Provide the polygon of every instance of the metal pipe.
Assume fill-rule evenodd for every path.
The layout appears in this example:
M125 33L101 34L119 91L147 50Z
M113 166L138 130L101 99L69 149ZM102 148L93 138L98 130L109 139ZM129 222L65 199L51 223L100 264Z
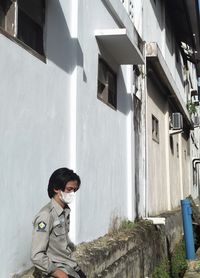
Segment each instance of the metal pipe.
M192 161L193 169L196 168L196 164L200 163L200 158L194 158Z
M191 213L192 215L192 210L190 206L190 201L187 199L183 199L185 200L181 200L182 215L184 234L185 245L186 253L186 259L191 260L192 260L196 258L194 244L194 240L193 231Z

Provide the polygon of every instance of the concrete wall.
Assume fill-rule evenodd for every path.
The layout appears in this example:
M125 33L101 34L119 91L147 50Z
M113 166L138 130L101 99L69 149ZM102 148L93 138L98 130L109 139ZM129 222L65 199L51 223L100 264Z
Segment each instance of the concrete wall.
M148 92L147 113L147 121L148 155L148 212L150 215L158 213L167 210L167 198L162 199L162 195L167 196L167 182L166 171L167 167L166 154L166 138L165 133L167 128L168 128L165 124L166 102L166 98L162 96L162 93L158 89L156 85L152 80L148 78L147 83ZM159 140L157 143L152 137L152 115L157 118L159 126Z
M139 140L140 147L145 145L145 131L141 132L139 139L134 133L132 95L133 91L133 77L132 66L119 66L114 57L98 46L94 33L96 29L108 29L125 27L137 41L137 34L132 35L132 24L122 3L115 0L94 1L62 0L47 0L46 21L44 38L46 59L45 63L0 33L0 53L1 67L0 102L1 166L0 176L2 183L2 189L0 201L3 205L0 215L1 226L0 235L0 246L5 252L0 263L2 278L8 278L30 266L29 255L33 215L48 201L46 190L49 176L56 168L66 166L74 169L81 176L82 186L72 207L71 228L71 237L76 243L93 239L106 233L117 217L134 219L138 212L135 204L139 204L140 216L145 214L145 209L149 208L149 213L155 214L169 208L169 198L160 198L164 195L170 197L165 172L167 164L165 149L168 143L167 108L165 100L151 81L149 87L148 112L148 149L149 184L148 189L149 199L147 203L145 183L145 153L143 149L138 166L141 171L139 177L139 185L135 186L135 139ZM143 40L157 42L170 69L175 66L174 55L170 56L165 47L165 22L163 2L157 1L158 5L154 6L154 1L144 1L144 5L135 0L135 25ZM117 74L118 106L116 111L97 99L98 54L103 56ZM176 179L176 185L172 184L172 207L178 204L179 185L180 179L176 176L181 163L177 159L173 158L170 180ZM160 121L160 144L151 141L151 118L152 112ZM179 73L177 69L172 73L181 91L182 89ZM145 104L145 78L142 85L141 101ZM142 120L145 116L145 106L141 106ZM135 200L138 192L140 193L140 202ZM143 119L140 128L146 128ZM146 76L143 67L141 78ZM188 191L184 183L184 195ZM173 196L174 185L178 189ZM183 160L183 169L188 168ZM181 138L175 138L175 143ZM181 143L185 147L186 141ZM114 6L108 9L109 4Z
M142 38L147 42L156 42L158 45L164 58L166 63L171 70L171 74L174 79L183 99L186 100L186 97L184 87L184 75L182 62L181 57L179 57L180 61L178 62L176 61L175 50L176 47L174 35L173 26L171 25L170 18L165 8L165 3L163 0L154 2L153 0L149 1L144 1L143 10L143 33ZM180 52L181 51L177 50L178 56L180 56ZM151 22L151 24L148 23Z
M106 29L119 28L115 18L112 17L106 7L102 2L87 1L79 1L79 20L78 35L81 48L84 54L83 65L83 69L79 68L77 76L78 80L77 97L77 169L82 178L82 186L77 203L77 217L76 221L77 231L77 241L90 240L107 232L109 227L117 216L118 217L134 219L135 214L134 201L134 160L131 160L131 155L133 151L134 139L133 135L132 108L132 67L128 66L120 66L116 63L115 59L102 48L100 50L94 35L95 30L102 29ZM117 74L117 111L111 108L97 98L98 58L100 54L103 57ZM122 11L127 14L121 3Z
M155 214L164 209L169 210L180 205L180 200L192 192L193 196L197 196L198 189L198 185L192 186L192 180L193 170L191 166L191 154L198 157L197 144L191 145L191 150L189 150L189 131L185 128L183 137L181 134L177 135L169 136L169 119L170 113L175 112L176 108L174 101L163 96L168 94L167 89L162 84L162 80L158 81L157 89L153 84L153 79L156 79L156 75L154 72L154 78L150 77L147 83L147 93L148 97L147 108L147 127L148 169L147 181L148 195L148 213ZM143 39L148 42L156 42L161 51L166 64L170 71L170 78L176 85L184 103L186 106L189 96L191 87L195 88L197 82L195 72L194 66L190 65L187 73L184 67L182 58L176 44L174 29L166 10L164 1L152 1L144 1L143 12ZM151 137L151 117L152 113L159 121L159 126L161 137L158 143L154 142ZM198 131L195 129L194 134L195 141L198 141ZM188 87L183 85L187 79L188 83ZM166 197L163 201L163 192ZM162 200L161 205L159 205L159 200ZM198 169L197 174L197 181L199 174Z
M192 185L191 176L191 168L190 170L191 165L190 158L190 154L189 147L190 141L188 137L189 136L182 136L182 173L182 180L183 192L183 196L184 198L190 195L191 193L191 183Z
M0 162L2 166L0 173L2 192L0 199L2 206L0 217L2 227L0 231L0 247L4 252L0 264L2 278L10 277L15 273L27 268L30 264L29 258L31 238L32 220L37 211L48 201L47 192L48 179L54 169L64 166L71 166L71 130L73 121L69 107L71 102L71 75L77 63L75 47L78 43L77 39L72 38L70 32L72 16L72 1L53 1L49 0L47 5L45 43L46 63L41 61L17 44L0 33L0 41L1 49L0 54L1 64L0 68L1 80L0 91L1 89L0 118L1 150Z
M132 112L132 86L131 79L132 67L128 66L121 67L117 65L115 59L105 53L102 53L118 75L118 86L117 110L113 110L97 98L97 86L98 56L100 52L94 33L95 29L119 27L102 1L61 1L48 0L46 10L45 43L46 63L32 55L16 43L0 33L0 43L1 47L0 56L1 62L0 71L2 78L0 87L1 91L0 115L1 151L0 161L1 165L0 177L2 182L2 193L0 198L3 208L0 213L0 219L2 226L0 233L0 245L3 250L7 250L1 260L0 265L2 278L8 278L30 266L29 258L32 226L32 219L39 209L48 201L47 190L48 178L55 169L65 166L75 169L82 179L82 185L75 202L72 206L71 229L71 237L75 242L86 241L97 237L106 233L116 216L133 219L135 214L134 201L134 162L130 158L133 151L132 145L134 144ZM121 16L126 18L127 13L124 9Z
M70 105L70 74L75 64L73 47L74 43L70 36L69 27L66 21L70 19L71 15L68 8L64 16L62 6L66 1L48 1L47 10L47 20L45 41L47 58L47 63L43 62L0 33L0 43L1 47L0 56L1 63L0 70L1 77L0 92L0 118L1 152L0 163L2 167L0 172L1 186L1 193L0 200L2 207L0 214L1 227L0 232L0 244L3 255L0 264L2 278L6 278L30 265L29 257L33 216L48 199L46 190L49 176L55 168L66 165L70 165L70 113L66 107ZM71 50L68 56L66 49Z

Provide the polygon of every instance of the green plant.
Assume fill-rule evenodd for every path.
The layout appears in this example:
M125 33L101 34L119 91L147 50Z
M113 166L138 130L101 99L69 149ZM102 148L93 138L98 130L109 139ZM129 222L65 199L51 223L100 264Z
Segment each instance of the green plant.
M189 101L187 104L187 108L190 115L195 114L197 111L195 104L193 102Z
M182 241L177 245L176 246L174 251L171 255L169 260L167 259L163 260L154 270L153 274L152 275L153 278L178 278L183 277L184 274L187 268L187 263L185 257L185 249L184 242Z
M170 278L169 271L169 261L166 259L164 260L155 268L153 273L152 276L154 278Z
M137 225L137 223L135 223L127 219L121 219L120 217L116 216L114 218L113 216L108 232L108 234L113 234L123 231L132 229L136 227Z
M119 230L127 230L132 229L136 227L136 224L133 222L127 219L125 219L121 221L119 228Z
M187 268L187 264L185 256L185 246L183 241L181 241L176 247L174 252L173 253L171 257L171 269L172 277L174 278L178 278L183 276L180 276L184 273Z

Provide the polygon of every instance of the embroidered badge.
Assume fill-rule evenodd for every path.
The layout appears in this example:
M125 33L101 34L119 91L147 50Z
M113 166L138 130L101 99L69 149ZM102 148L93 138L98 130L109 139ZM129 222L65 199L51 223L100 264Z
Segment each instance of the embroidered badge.
M42 221L38 223L38 227L37 231L46 232L45 227L46 229L46 223L43 221Z

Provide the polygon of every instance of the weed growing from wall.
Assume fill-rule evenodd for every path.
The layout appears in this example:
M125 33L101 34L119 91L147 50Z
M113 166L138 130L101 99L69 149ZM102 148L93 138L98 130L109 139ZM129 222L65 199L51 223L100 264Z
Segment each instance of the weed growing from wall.
M170 278L169 271L170 273L169 268L169 263L168 259L166 259L162 261L159 266L157 266L154 270L152 277L155 278Z
M172 253L171 258L168 259L164 259L154 270L152 277L155 278L178 278L183 277L184 274L187 268L187 264L185 256L185 248L184 243L182 240L175 248L174 252Z
M108 234L113 234L123 231L127 230L131 230L135 228L136 226L137 228L137 223L131 221L127 219L123 219L119 217L115 216L114 218L113 216L109 229Z
M172 277L175 278L183 277L183 275L187 268L187 264L185 256L185 246L183 241L181 241L176 247L174 253L172 254L171 261L171 267Z

